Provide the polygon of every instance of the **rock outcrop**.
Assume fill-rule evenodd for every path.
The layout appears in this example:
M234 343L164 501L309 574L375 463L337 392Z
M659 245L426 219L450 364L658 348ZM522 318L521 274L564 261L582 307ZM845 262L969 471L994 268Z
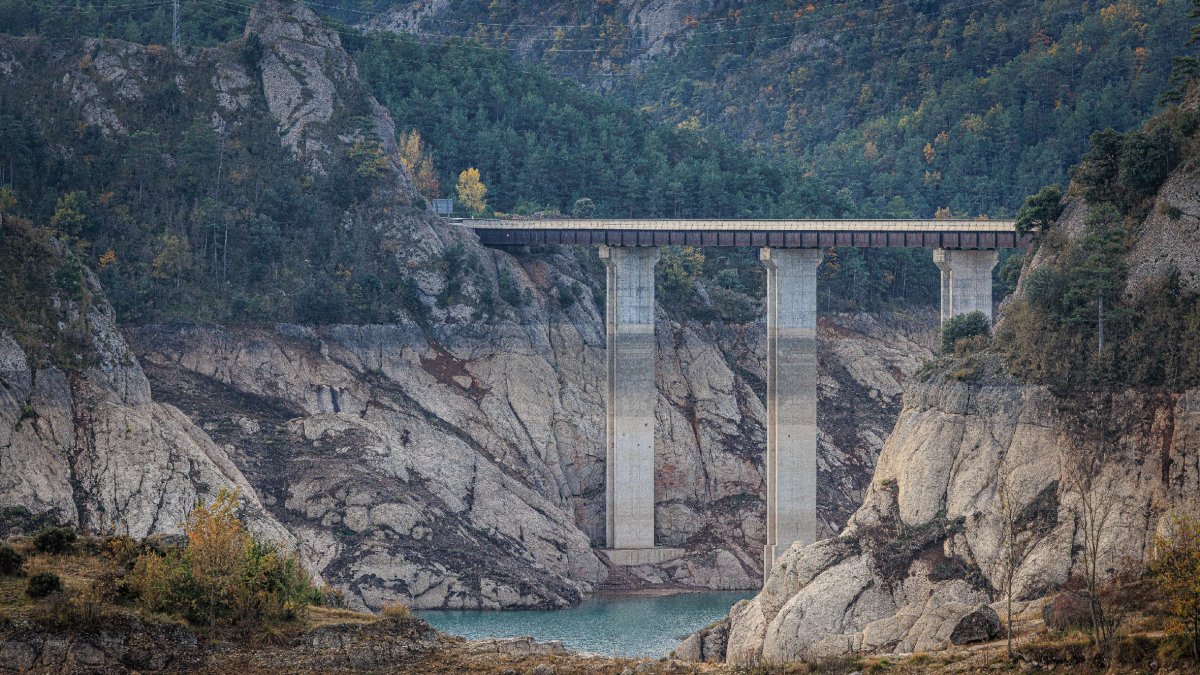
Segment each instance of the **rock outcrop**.
M758 597L730 612L727 658L730 663L781 662L852 652L908 652L938 649L964 637L981 604L994 602L1003 583L1004 528L997 492L1007 488L1018 512L1020 562L1014 578L1014 595L1020 603L1038 599L1067 582L1078 564L1080 532L1076 516L1079 494L1070 487L1073 463L1090 452L1076 427L1077 417L1044 389L1015 385L973 385L943 380L941 376L910 388L896 428L886 445L864 504L840 536L787 552ZM1104 413L1122 422L1122 432L1091 485L1112 511L1101 545L1139 562L1147 559L1154 534L1176 513L1196 510L1200 493L1200 391L1154 398L1132 394L1114 400Z
M489 340L445 331L438 341L418 324L260 329L148 327L132 334L158 397L179 406L237 461L273 514L296 534L315 567L326 580L346 590L356 606L377 607L398 597L418 607L532 607L570 604L598 584L617 586L666 584L719 589L756 587L761 574L762 506L761 452L742 435L761 435L761 405L747 376L730 367L731 359L761 369L751 347L762 326L726 330L735 338L725 342L701 326L680 326L660 337L657 517L659 542L688 549L685 558L654 566L609 571L590 546L603 543L603 342L593 313L577 322L499 325ZM830 504L823 517L837 527L839 505L855 500L855 469L871 464L871 440L889 417L885 405L900 385L891 377L913 366L927 336L922 320L911 320L915 336L894 332L870 316L832 318L822 326L827 341L848 357L831 356L823 386L836 392L876 387L878 402L842 423L860 422L858 432L833 426L827 436L858 440L838 447L827 438Z
M246 517L256 533L287 545L294 541L290 533L264 510L253 487L226 453L177 408L153 400L143 371L117 329L111 308L101 300L84 309L67 309L90 328L85 345L89 366L74 371L36 362L11 336L0 330L0 504L10 509L10 523L38 517L78 525L81 529L142 537L163 532L176 532L198 499L209 498L221 487L241 490ZM89 273L85 278L91 292L102 299L100 287Z

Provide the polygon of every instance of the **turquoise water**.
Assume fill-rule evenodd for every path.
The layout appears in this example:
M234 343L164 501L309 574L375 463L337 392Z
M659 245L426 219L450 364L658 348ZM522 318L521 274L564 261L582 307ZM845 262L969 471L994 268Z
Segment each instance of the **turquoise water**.
M754 596L749 592L720 592L716 593L687 593L665 596L602 595L593 597L571 609L535 611L504 611L455 610L421 611L415 613L443 632L474 639L532 636L539 641L561 640L568 649L615 656L663 657L689 634L725 616L737 601Z

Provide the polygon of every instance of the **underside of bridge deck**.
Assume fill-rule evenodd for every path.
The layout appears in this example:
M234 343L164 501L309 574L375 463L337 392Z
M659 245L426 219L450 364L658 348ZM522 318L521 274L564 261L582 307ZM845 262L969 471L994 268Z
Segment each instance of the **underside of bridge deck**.
M656 388L655 291L655 266L660 254L656 246L604 246L599 251L607 269L606 323L607 407L606 556L613 565L637 565L660 562L682 554L680 549L655 547L654 445ZM767 480L767 538L764 549L764 571L768 576L775 561L794 544L809 544L816 540L817 420L816 298L817 274L823 255L823 248L763 246L759 256L767 270L766 456L764 469ZM982 250L937 248L932 254L942 273L942 321L977 310L992 317L992 274L998 255L991 245ZM971 237L991 236L999 242L1003 233L972 232Z

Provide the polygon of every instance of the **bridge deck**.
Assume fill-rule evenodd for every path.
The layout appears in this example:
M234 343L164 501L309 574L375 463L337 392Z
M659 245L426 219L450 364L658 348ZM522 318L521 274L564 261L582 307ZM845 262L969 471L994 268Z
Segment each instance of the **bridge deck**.
M699 246L766 246L779 248L870 247L890 247L975 249L1017 248L1026 244L1016 234L1014 220L767 220L605 219L537 219L521 220L479 219L461 221L462 226L475 230L485 245L504 246L565 244L570 245L649 246L676 245Z

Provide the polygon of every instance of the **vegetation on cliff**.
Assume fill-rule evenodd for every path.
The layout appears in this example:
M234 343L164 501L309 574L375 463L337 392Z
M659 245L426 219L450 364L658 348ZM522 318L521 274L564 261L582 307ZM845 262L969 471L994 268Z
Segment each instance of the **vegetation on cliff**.
M1180 163L1182 172L1192 173L1197 150L1197 113L1176 108L1155 119L1148 129L1121 133L1106 129L1093 135L1091 148L1073 172L1072 198L1085 215L1072 221L1079 231L1068 232L1048 217L1036 230L1037 259L1046 261L1026 269L1022 293L1006 306L998 342L1007 352L1016 372L1030 381L1047 384L1064 393L1133 386L1182 391L1200 385L1200 293L1173 269L1142 287L1130 289L1128 256L1150 215L1176 222L1184 216L1166 197L1159 202L1162 213L1151 213L1160 188ZM1027 203L1027 209L1038 206L1042 192Z

